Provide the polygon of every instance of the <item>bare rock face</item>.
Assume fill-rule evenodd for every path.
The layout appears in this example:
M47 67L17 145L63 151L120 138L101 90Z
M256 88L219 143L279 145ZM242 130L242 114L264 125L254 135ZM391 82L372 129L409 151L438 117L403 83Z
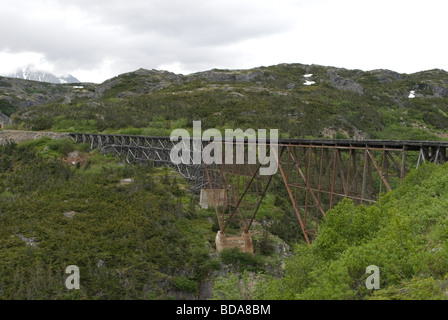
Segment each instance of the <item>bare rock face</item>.
M347 79L339 76L335 71L330 69L327 73L328 73L330 83L335 87L338 89L352 91L362 95L363 93L363 89L361 85L350 79Z
M433 84L429 84L428 87L428 89L432 91L435 97L444 97L448 96L448 87L443 87Z
M36 106L65 99L70 99L74 96L80 96L81 92L73 86L39 81L33 81L16 78L9 78L0 76L0 111L10 117L14 112Z
M5 124L9 122L9 117L6 115L0 112L0 124Z
M189 79L201 78L207 81L216 82L248 82L255 79L255 78L263 76L264 73L262 71L244 72L236 70L222 70L224 71L214 69L212 70L198 73L188 76Z
M403 76L399 73L393 71L380 69L382 70L375 70L371 72L376 75L377 79L382 83L388 83L401 80L403 79Z

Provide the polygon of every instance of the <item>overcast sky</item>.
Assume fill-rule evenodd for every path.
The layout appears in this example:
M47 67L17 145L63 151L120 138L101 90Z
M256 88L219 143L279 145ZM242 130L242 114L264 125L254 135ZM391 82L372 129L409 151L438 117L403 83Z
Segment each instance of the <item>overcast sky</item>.
M315 64L361 70L388 69L403 73L410 73L436 68L448 70L447 12L448 0L337 0L279 0L275 1L253 0L80 0L0 0L0 74L5 74L16 68L28 65L57 74L70 73L83 82L101 82L116 75L141 68L166 70L184 74L218 68L241 69L285 63Z

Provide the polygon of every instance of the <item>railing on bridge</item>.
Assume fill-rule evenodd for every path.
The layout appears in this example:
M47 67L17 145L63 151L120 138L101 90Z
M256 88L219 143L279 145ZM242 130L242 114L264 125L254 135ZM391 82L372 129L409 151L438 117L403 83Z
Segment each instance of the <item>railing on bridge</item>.
M359 204L376 202L378 196L397 186L412 167L417 167L425 162L443 163L447 161L447 153L448 141L402 141L279 139L270 152L274 152L278 162L278 173L300 224L305 240L309 245L315 236L319 225L328 210L334 207L342 198L349 198ZM273 179L273 175L267 176L260 175L261 164L248 164L248 151L251 147L251 141L244 139L244 163L240 164L199 164L173 164L170 158L170 153L175 144L169 137L157 137L75 133L69 134L76 142L89 143L92 149L96 148L108 153L112 152L130 162L152 161L155 165L172 166L184 177L192 182L192 191L201 191L201 197L208 198L208 205L214 205L220 229L217 236L217 249L237 245L244 251L253 251L249 230L265 195ZM199 144L191 143L189 155L191 160L211 141L201 140ZM225 237L236 230L243 233L240 237ZM242 144L241 142L225 140L220 143ZM271 146L269 138L266 142L267 149Z

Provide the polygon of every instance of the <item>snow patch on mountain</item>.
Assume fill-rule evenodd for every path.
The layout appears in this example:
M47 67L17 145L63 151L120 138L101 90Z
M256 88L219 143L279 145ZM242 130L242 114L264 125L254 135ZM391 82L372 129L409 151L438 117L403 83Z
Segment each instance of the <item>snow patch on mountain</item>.
M28 66L24 68L16 70L14 73L5 75L5 76L15 78L35 81L52 83L59 84L75 83L79 83L81 82L70 74L62 75L57 76L51 73L38 70Z

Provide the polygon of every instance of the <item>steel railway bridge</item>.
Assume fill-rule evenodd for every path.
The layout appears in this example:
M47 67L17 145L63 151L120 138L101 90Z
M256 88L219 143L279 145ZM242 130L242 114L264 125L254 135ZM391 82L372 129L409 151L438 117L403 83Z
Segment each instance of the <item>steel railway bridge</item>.
M69 133L76 143L88 143L92 149L99 149L104 153L112 153L121 157L128 162L151 162L156 166L169 166L177 170L183 177L191 182L191 191L201 192L201 204L205 206L209 205L215 208L220 230L215 241L219 252L222 248L237 246L243 251L254 252L249 231L254 219L270 185L275 184L274 188L283 188L302 229L305 241L309 244L316 235L319 224L325 217L327 211L332 208L343 198L350 198L357 204L375 203L380 195L396 187L409 171L425 162L441 164L447 161L447 153L448 141L401 141L353 140L278 139L274 146L269 139L264 144L270 156L274 152L278 167L275 180L273 175L260 175L261 163L253 164L248 160L248 152L256 142L245 140L222 140L213 142L233 145L233 159L235 159L237 150L244 151L244 163L222 164L194 164L193 159L212 141L206 140L186 140L190 164L173 164L170 157L171 150L179 142L171 141L170 137L73 133ZM241 236L228 236L242 231Z

